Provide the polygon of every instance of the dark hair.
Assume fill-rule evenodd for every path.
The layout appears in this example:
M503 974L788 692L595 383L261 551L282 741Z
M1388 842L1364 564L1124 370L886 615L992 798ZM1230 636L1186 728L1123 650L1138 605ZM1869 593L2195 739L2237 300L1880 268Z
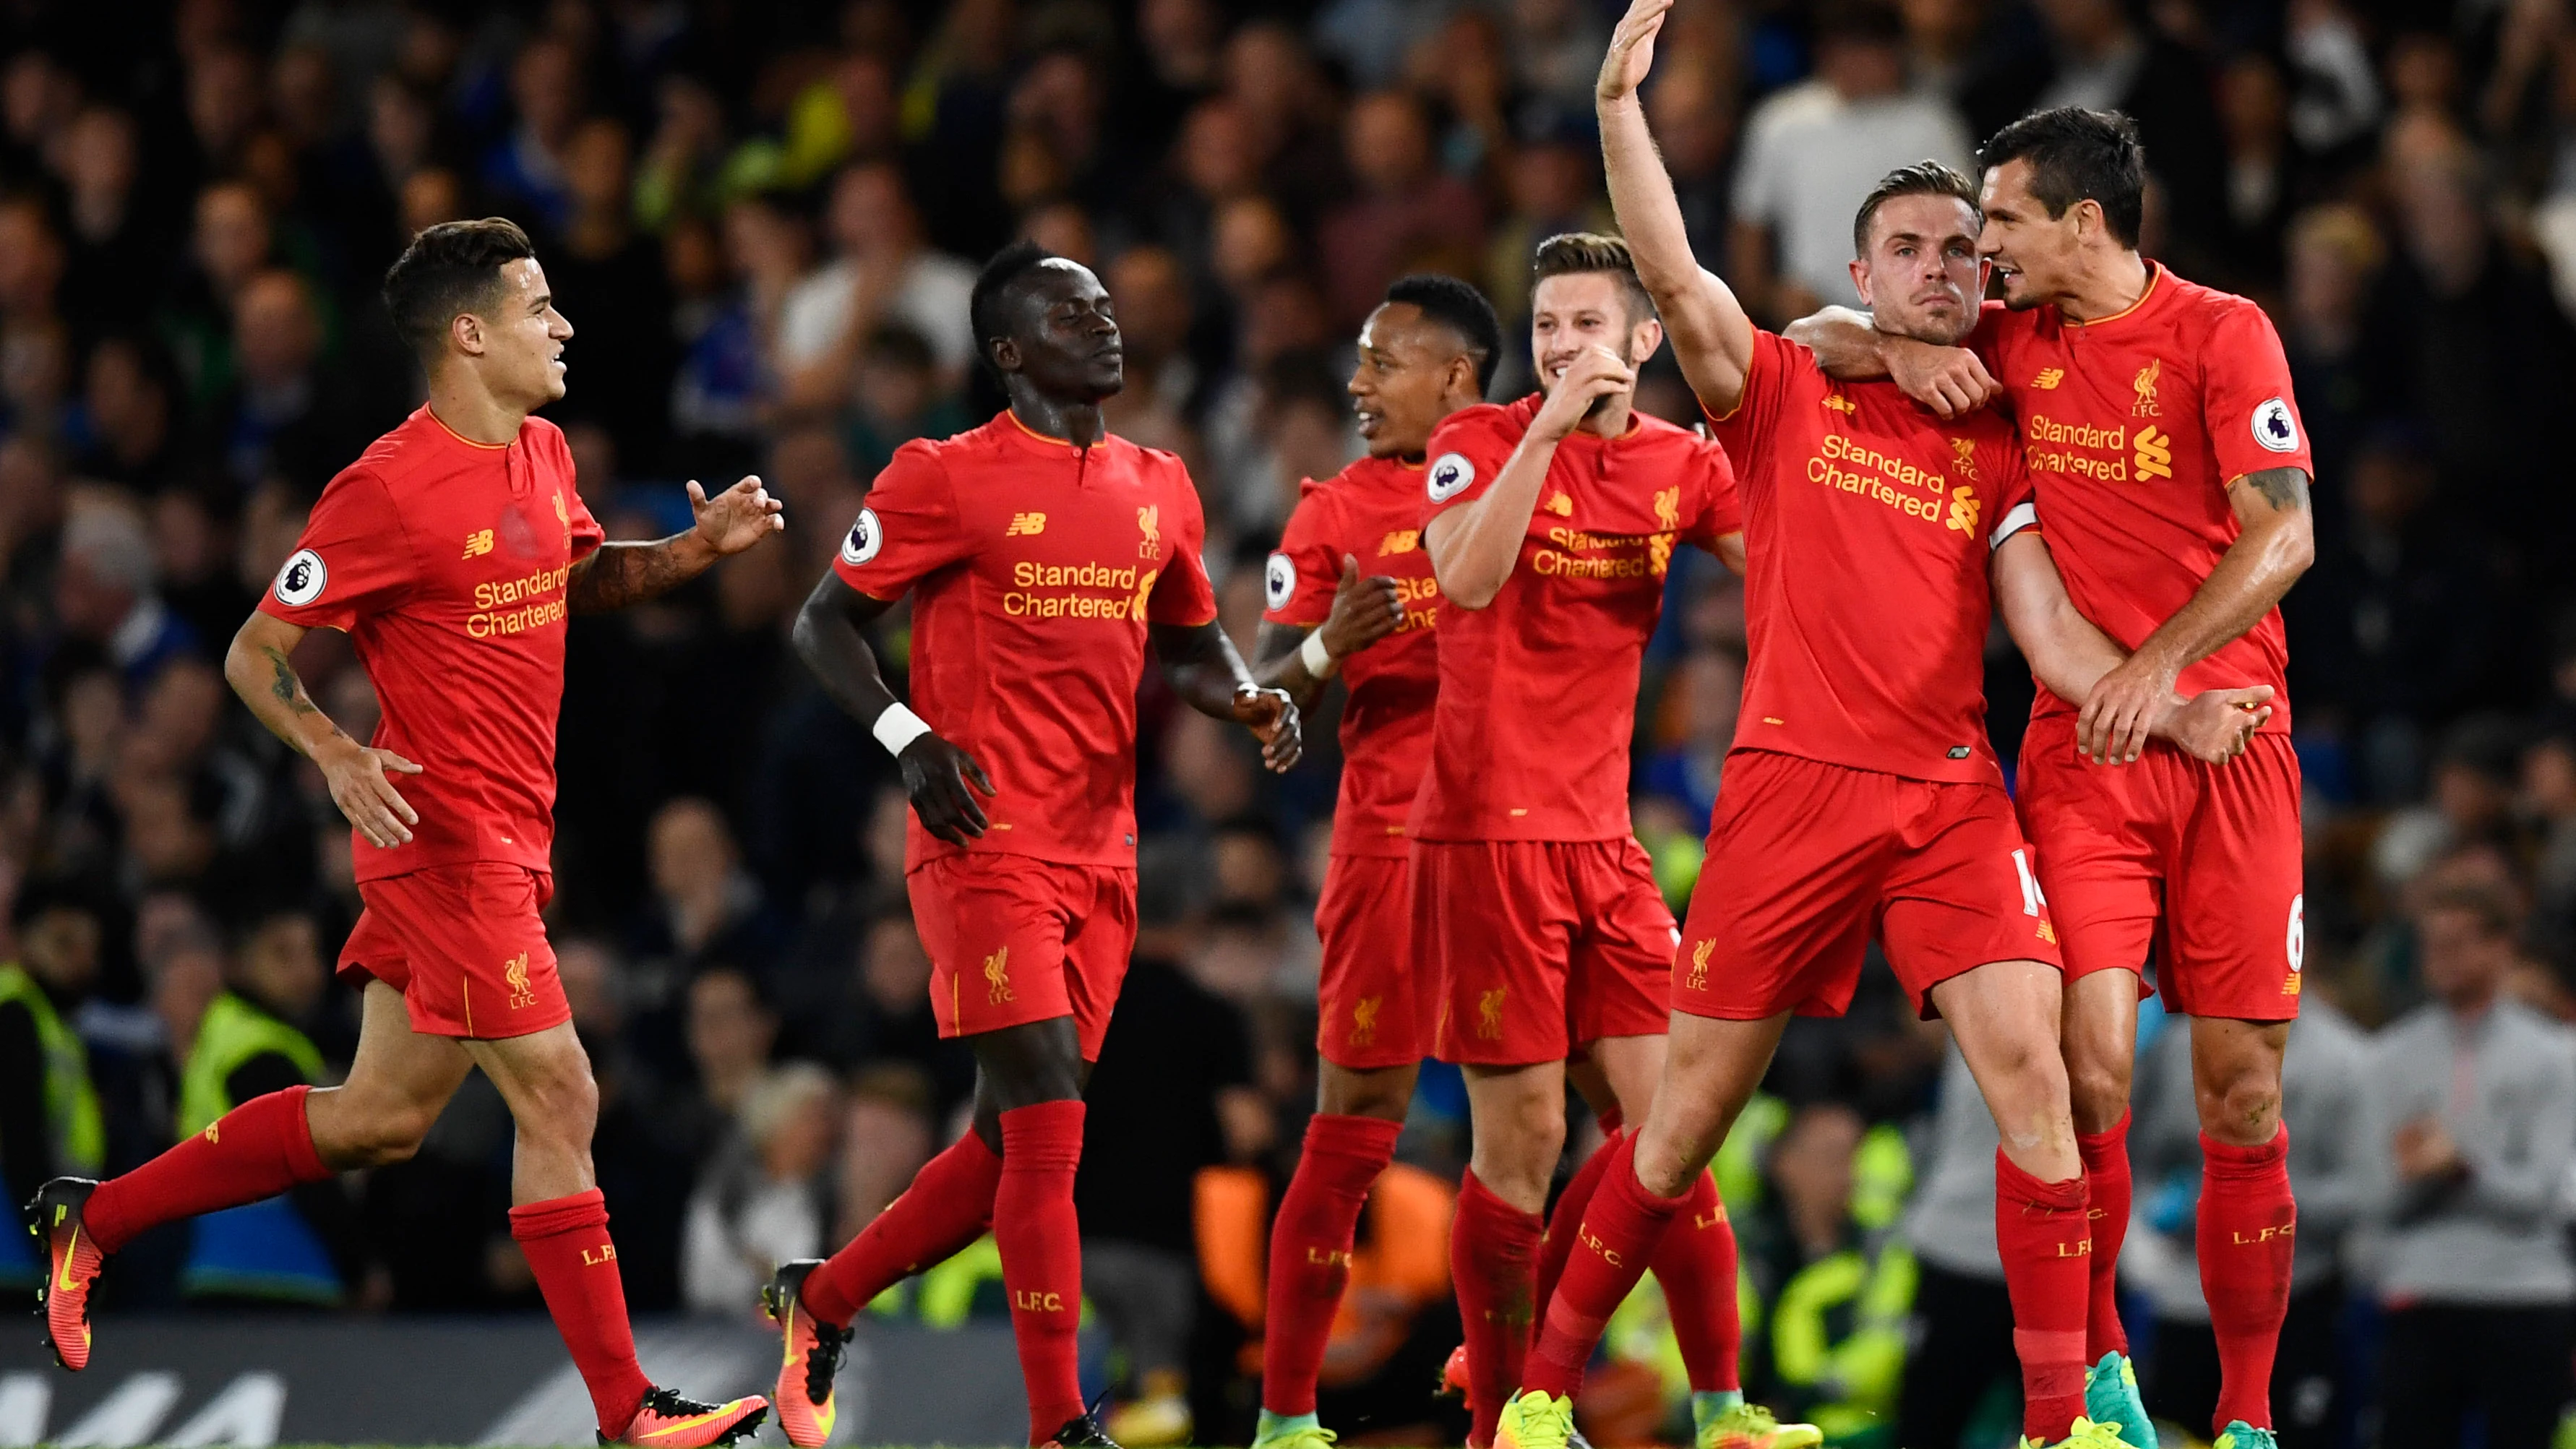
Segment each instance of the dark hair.
M1502 356L1502 335L1498 317L1489 300L1474 285L1450 275L1427 273L1404 276L1389 285L1383 299L1385 303L1404 303L1416 307L1425 318L1452 331L1474 365L1479 395L1487 393Z
M1855 255L1865 255L1869 245L1869 234L1876 212L1886 202L1901 196L1918 195L1948 196L1966 203L1972 215L1980 215L1976 187L1966 176L1941 161L1928 159L1897 168L1887 173L1863 201L1855 216L1853 232Z
M977 277L970 294L969 317L978 363L999 382L1001 373L991 358L991 344L1008 333L1008 323L1002 312L1006 293L1014 284L1046 262L1059 259L1056 254L1032 240L1023 240L1005 246L989 259Z
M1814 33L1819 43L1842 43L1902 46L1906 34L1902 16L1897 7L1886 0L1826 0L1819 9Z
M2123 113L2066 106L2030 114L2003 127L1981 147L1978 158L1982 168L1991 169L2016 159L2026 159L2031 167L2030 190L2055 219L2080 200L2092 199L2100 205L2112 235L2125 246L2135 247L2140 233L2145 182L2144 152L2135 122Z
M2497 882L2465 876L2436 883L2424 892L2416 908L2417 919L2439 912L2457 912L2469 915L2477 922L2482 935L2491 940L2515 935L2520 925L2520 906L2509 887Z
M864 355L871 360L916 372L928 372L936 366L936 357L932 346L916 327L898 321L881 323L870 330L865 341Z
M398 332L425 360L435 355L454 317L490 304L500 285L500 269L510 262L535 256L534 246L524 229L504 217L438 223L417 233L385 275L381 293Z
M1604 273L1619 277L1629 298L1632 323L1656 316L1652 299L1637 275L1629 247L1621 237L1581 232L1558 234L1544 239L1536 249L1532 272L1533 284L1557 276Z

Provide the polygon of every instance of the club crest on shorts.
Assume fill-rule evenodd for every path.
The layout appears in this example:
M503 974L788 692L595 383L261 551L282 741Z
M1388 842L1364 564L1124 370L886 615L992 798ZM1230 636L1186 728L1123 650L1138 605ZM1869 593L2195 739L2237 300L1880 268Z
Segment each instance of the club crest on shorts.
M2298 429L2287 400L2274 396L2254 408L2251 420L2252 433L2258 444L2267 450L2279 453L2293 453L2300 445Z
M1265 594L1267 607L1274 611L1284 607L1294 595L1296 583L1296 572L1292 562L1284 552L1272 552L1268 558L1265 574Z
M327 567L318 552L308 548L300 550L288 559L281 569L274 586L274 593L280 602L291 607L299 607L310 604L321 596L327 584Z
M1444 503L1457 496L1473 484L1476 475L1474 465L1460 453L1451 452L1442 455L1431 464L1427 472L1427 488L1430 502Z
M844 540L840 552L842 561L854 567L866 564L879 554L883 540L881 524L872 508L862 508Z

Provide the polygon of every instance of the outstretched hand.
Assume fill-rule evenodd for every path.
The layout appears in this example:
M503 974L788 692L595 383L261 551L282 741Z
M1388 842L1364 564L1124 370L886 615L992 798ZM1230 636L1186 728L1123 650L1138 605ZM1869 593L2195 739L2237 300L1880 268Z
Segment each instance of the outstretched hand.
M972 756L934 733L925 732L905 746L898 759L909 799L925 830L942 841L961 846L986 833L990 821L974 794L975 790L990 798L998 791Z
M686 486L699 537L721 557L743 552L784 528L783 502L769 495L758 475L748 475L710 500L696 480L690 480Z
M1636 0L1615 29L1596 84L1596 99L1601 102L1613 102L1635 94L1652 67L1654 42L1675 0Z
M1250 728L1263 745L1264 764L1274 772L1283 773L1294 766L1302 755L1301 718L1292 698L1282 689L1245 686L1235 691L1231 707L1234 719Z
M1405 612L1400 587L1392 577L1381 576L1361 577L1356 556L1347 554L1330 613L1320 628L1326 650L1337 660L1348 657L1397 629L1403 623Z

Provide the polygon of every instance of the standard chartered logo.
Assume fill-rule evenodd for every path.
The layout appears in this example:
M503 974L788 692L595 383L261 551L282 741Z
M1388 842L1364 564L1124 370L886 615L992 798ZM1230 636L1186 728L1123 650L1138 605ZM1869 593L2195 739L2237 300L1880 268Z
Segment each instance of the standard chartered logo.
M2133 460L2136 476L2141 480L2172 477L2172 436L2161 432L2151 424L2139 428L2135 437L2135 455Z

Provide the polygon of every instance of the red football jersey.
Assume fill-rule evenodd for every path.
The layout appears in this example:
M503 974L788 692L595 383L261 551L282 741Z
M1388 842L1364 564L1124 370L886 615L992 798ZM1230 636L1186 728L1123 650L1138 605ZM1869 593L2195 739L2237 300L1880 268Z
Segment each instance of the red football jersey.
M2069 323L2054 306L2015 312L1990 302L1970 343L2012 399L2056 563L2078 610L2126 648L2135 649L2194 595L2240 532L2226 497L2227 485L2248 474L2284 466L2314 471L2281 343L2271 322L2252 301L2189 282L2151 262L2147 292L2130 310L2088 323ZM2277 608L2249 631L2180 674L2179 692L2267 684L2276 690L2266 731L2289 731L2284 625ZM2076 711L2042 687L2033 716Z
M1133 866L1136 693L1147 653L1147 623L1198 625L1215 619L1215 599L1201 556L1205 527L1196 491L1178 458L1108 435L1087 449L1033 432L1006 410L983 426L942 441L908 442L877 477L833 567L858 591L888 602L914 590L909 705L942 736L976 758L998 791L981 802L992 827L965 849L1024 855L1065 864ZM923 831L916 815L908 821L908 866L961 851Z
M1739 475L1745 531L1749 660L1735 745L1923 780L2003 783L1984 720L1983 653L1991 611L1990 550L2032 518L2030 481L2010 423L1986 411L1947 425L1886 383L1837 384L1816 367L1809 349L1757 329L1743 397L1729 418L1711 421L1715 437L1744 466Z
M1315 628L1328 618L1346 556L1356 557L1361 575L1396 579L1406 611L1398 630L1340 662L1348 693L1339 733L1344 759L1331 848L1335 854L1403 857L1407 854L1406 823L1429 755L1438 672L1435 633L1442 612L1437 583L1420 537L1425 468L1389 459L1362 458L1327 483L1307 480L1266 572L1266 621Z
M1734 477L1723 449L1685 429L1638 413L1625 435L1609 440L1581 428L1558 444L1512 573L1486 609L1448 608L1438 632L1439 682L1431 757L1409 826L1417 839L1578 841L1629 836L1629 754L1644 646L1657 625L1672 548L1684 542L1706 547L1741 528ZM1429 518L1484 496L1544 401L1535 394L1509 405L1480 405L1451 416L1433 433L1425 482Z
M379 849L353 833L356 878L367 881L461 862L498 861L549 871L558 719L563 688L569 569L604 538L576 490L574 462L556 425L531 417L506 447L473 443L448 430L424 404L329 482L260 609L292 624L344 630L377 694L382 717L371 742L423 766L422 774L391 777L419 817L410 843Z

